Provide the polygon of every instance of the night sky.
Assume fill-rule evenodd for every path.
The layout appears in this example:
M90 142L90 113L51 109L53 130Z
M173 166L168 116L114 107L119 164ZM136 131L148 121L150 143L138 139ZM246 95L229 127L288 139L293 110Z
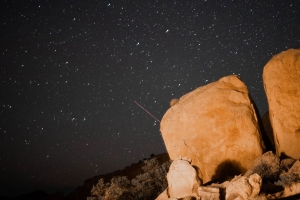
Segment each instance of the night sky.
M152 114L160 120L169 107L169 103L172 98L178 98L198 87L215 81L226 75L238 74L247 86L262 116L268 109L262 81L262 68L273 55L290 48L300 48L300 1L277 0L279 1L225 0L140 0L82 0L1 0L0 6L1 16L0 65L1 69L0 150L0 195L15 195L41 189L49 193L61 190L73 189L83 184L84 180L94 176L117 170L155 154L166 152L160 131L159 123L133 102L136 101Z

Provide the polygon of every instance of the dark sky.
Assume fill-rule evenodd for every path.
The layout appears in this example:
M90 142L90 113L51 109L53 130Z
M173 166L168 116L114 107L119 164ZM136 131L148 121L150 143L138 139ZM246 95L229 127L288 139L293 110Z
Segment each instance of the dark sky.
M226 75L238 74L247 86L262 116L268 109L262 81L262 68L272 56L286 49L300 47L300 1L275 0L232 0L181 0L86 0L82 1L76 0L2 0L0 4L1 17L0 64L1 69L0 150L0 195L14 195L39 189L52 192L82 185L85 179L119 169L155 154L166 152L159 128L159 123L133 102L137 101L160 120L168 108L171 99L185 94L200 86L213 82Z

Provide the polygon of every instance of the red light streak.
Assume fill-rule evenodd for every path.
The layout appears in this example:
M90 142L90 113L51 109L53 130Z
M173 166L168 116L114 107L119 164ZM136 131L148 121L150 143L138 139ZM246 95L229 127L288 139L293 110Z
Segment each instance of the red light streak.
M147 110L145 108L135 101L133 102L135 103L147 113L157 121L160 122L160 120L159 120Z

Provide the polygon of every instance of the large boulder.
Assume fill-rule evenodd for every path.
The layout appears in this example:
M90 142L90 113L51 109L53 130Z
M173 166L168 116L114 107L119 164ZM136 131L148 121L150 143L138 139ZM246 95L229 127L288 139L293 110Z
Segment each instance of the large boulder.
M263 80L269 106L269 115L273 130L277 156L290 157L296 159L300 159L300 49L290 49L274 56L265 66L263 72Z
M235 175L245 173L255 159L263 154L264 146L261 136L257 118L253 105L249 97L249 93L245 84L236 75L232 75L220 79L220 80L198 88L191 92L181 97L178 102L171 107L165 114L161 122L161 131L169 156L173 160L181 156L192 158L192 164L197 170L198 176L204 183L220 177L225 174Z

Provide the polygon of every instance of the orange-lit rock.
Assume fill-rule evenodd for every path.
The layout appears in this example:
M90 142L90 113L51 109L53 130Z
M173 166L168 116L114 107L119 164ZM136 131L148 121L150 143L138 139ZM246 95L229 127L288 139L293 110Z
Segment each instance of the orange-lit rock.
M213 179L218 178L225 174L230 175L245 173L253 161L263 153L264 147L261 137L256 115L252 104L250 100L248 90L245 84L236 75L230 75L210 84L198 88L180 98L178 103L172 106L165 114L161 122L161 131L169 156L173 160L181 156L192 158L192 165L196 167L199 178L203 180L203 184Z
M174 100L173 98L170 102L170 105L171 107L175 105L177 102L178 104L179 99L174 98Z
M226 200L233 200L233 199L237 200L241 200L254 199L258 197L262 183L262 179L257 173L250 175L249 177L241 176L237 176L233 179L230 182L226 188Z
M169 169L169 171L167 175L168 187L168 188L159 195L156 199L157 200L179 199L187 199L189 197L198 197L197 193L200 183L198 179L196 170L190 165L191 160L189 158L183 157L179 157L179 158L173 161Z
M173 161L170 167L169 171L167 175L168 185L168 194L173 198L183 198L189 196L197 196L197 191L200 184L197 177L197 173L195 169L191 166L188 160L184 160L178 159L174 161Z
M265 66L263 72L263 80L269 106L269 115L273 130L276 149L277 156L287 156L296 159L300 159L300 49L290 49L280 53L273 57Z

